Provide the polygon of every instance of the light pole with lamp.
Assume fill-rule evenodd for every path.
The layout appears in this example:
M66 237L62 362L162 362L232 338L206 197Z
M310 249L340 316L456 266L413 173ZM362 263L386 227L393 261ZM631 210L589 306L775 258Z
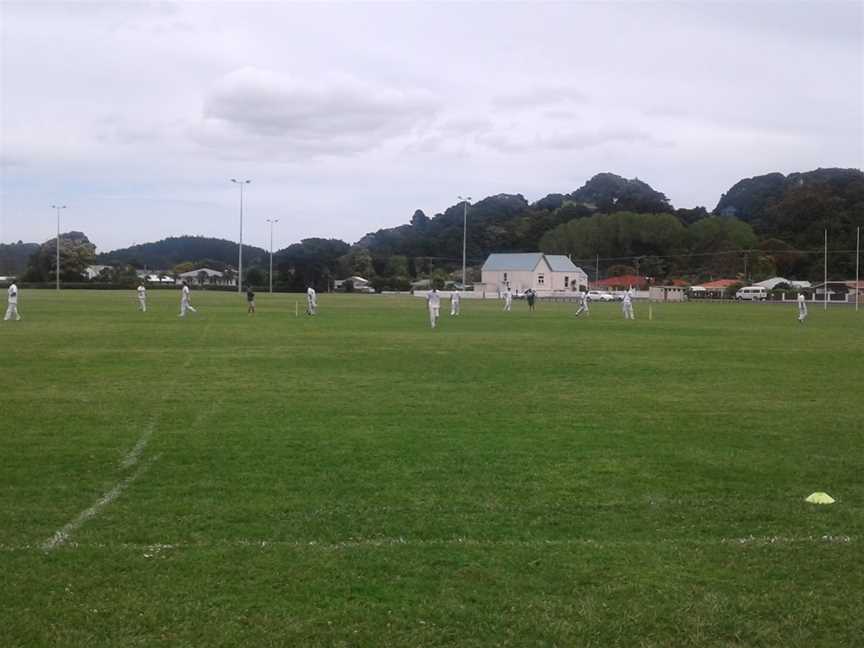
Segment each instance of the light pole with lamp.
M60 210L67 208L65 205L52 205L51 207L56 210L57 218L57 227L56 250L56 290L60 291Z
M242 293L243 278L242 269L242 256L243 234L243 203L244 185L251 183L250 179L243 180L239 180L232 178L231 182L239 185L240 189L240 234L239 251L238 274L238 293Z
M466 259L467 237L467 210L471 200L470 196L466 197L458 196L459 200L463 201L463 243L462 276L462 289L466 291Z
M279 222L279 219L265 219L270 225L270 259L269 282L269 291L271 295L273 291L273 234L274 224Z

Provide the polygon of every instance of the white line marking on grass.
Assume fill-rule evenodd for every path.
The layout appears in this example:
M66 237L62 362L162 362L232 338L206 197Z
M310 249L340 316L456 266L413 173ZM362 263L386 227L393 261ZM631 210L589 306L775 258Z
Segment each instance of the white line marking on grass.
M143 451L148 443L155 429L155 423L151 423L147 427L144 432L130 452L128 453L120 463L121 468L127 469L135 465L139 460Z
M653 540L637 540L609 541L589 539L495 539L447 538L439 539L381 538L351 539L339 542L328 542L293 540L243 539L191 542L155 543L79 543L69 541L69 535L111 501L156 458L141 466L134 474L119 484L96 504L60 530L47 542L41 545L18 545L0 544L0 551L13 552L53 549L63 545L65 549L139 550L150 553L172 550L222 548L226 547L260 549L274 548L307 549L322 551L337 551L356 548L417 547L507 547L540 548L577 546L599 548L671 545L698 546L721 545L744 546L764 546L798 544L822 544L845 545L856 544L859 539L854 536L844 535L800 536L750 536L738 538L701 539L697 538L664 538Z
M52 550L68 542L70 536L85 523L97 515L100 511L119 497L125 489L143 473L158 457L159 455L140 465L137 470L113 487L91 506L80 513L72 520L60 529L49 539L41 545L41 549L48 551Z

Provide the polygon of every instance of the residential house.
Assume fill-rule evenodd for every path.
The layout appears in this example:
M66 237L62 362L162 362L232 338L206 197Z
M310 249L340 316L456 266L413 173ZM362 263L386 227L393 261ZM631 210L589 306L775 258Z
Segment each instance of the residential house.
M176 283L187 282L187 284L200 286L204 285L221 286L236 286L237 282L235 277L226 277L223 272L207 268L200 268L187 272L178 274Z
M580 268L574 265L566 255L550 255L536 253L494 253L488 257L481 270L481 288L485 291L502 293L507 288L518 293L531 289L540 294L567 291L575 291L588 285L588 275Z

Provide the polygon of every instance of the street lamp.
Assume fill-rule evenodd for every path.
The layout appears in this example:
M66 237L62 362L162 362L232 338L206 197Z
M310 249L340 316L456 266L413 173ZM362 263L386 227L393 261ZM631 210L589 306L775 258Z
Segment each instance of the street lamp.
M51 207L56 210L57 218L57 228L56 251L56 290L60 291L60 210L67 208L65 205L52 205Z
M271 295L273 291L273 232L274 224L279 222L279 219L265 219L270 225L270 260L269 283L269 291Z
M232 178L231 182L239 185L240 189L240 232L239 251L238 274L238 293L242 292L243 277L242 268L242 256L243 234L243 205L244 185L251 183L250 179L243 180L239 180Z
M466 290L466 258L467 236L467 210L471 200L471 196L465 197L458 196L459 200L463 201L463 243L462 276L462 282L463 290Z

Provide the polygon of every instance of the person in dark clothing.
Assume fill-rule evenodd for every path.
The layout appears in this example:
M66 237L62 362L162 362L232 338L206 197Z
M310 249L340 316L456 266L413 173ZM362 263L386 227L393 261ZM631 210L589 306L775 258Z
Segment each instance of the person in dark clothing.
M250 285L246 291L246 295L248 306L247 310L247 314L255 314L256 309L255 304L255 294Z
M535 304L536 294L533 289L529 289L526 291L525 296L529 307L529 311L535 311Z

